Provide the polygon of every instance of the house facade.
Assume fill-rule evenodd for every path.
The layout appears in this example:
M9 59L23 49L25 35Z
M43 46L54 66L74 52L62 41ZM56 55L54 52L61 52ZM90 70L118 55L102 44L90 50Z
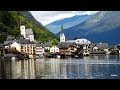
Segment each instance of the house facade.
M68 43L64 42L66 43L61 43L58 45L59 49L60 56L61 55L65 55L66 56L71 55L69 44L70 43Z
M25 39L21 41L20 40L21 52L24 53L31 55L35 55L36 48L36 44L35 43L28 40L25 40Z
M53 54L58 53L59 53L59 48L56 46L52 46L50 49L50 53L55 53Z
M44 49L42 45L38 44L37 43L36 48L35 54L39 56L39 55L43 55L44 53Z

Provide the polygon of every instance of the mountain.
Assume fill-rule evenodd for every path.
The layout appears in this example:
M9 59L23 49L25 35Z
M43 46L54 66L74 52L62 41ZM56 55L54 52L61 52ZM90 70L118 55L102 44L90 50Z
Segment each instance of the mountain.
M18 36L20 33L20 27L19 29L20 25L20 21L24 21L26 28L32 28L33 30L34 35L36 40L40 42L45 42L52 39L53 38L57 38L56 35L55 35L47 30L44 26L35 19L29 11L0 11L0 42L3 42L6 38L7 34L8 35Z
M81 23L91 17L93 15L78 15L68 18L61 19L53 22L47 25L46 26L47 29L56 34L60 31L61 24L63 24L65 29L75 26Z
M116 44L120 43L120 39L119 41L120 35L119 37L120 29L120 11L100 11L87 20L81 23L80 24L70 28L64 30L64 32L66 36L67 39L74 39L75 37L80 38L86 38L94 42L106 42L112 44ZM60 32L57 34L59 37Z

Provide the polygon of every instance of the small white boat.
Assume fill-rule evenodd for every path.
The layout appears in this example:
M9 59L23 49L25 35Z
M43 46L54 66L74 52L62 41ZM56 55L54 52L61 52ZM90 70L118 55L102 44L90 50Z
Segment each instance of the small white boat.
M75 54L75 58L78 58L80 56L76 55Z
M57 55L58 60L61 56L59 55Z
M114 77L119 75L115 74L111 74L111 76L115 76Z
M15 57L11 57L11 60L15 60L16 58Z
M111 52L109 51L105 53L107 54L105 55L110 55Z

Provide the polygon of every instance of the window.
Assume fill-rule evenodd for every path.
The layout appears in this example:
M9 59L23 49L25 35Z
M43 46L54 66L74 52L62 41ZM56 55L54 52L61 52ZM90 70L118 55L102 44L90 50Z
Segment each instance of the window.
M21 46L21 49L23 49L23 46Z
M29 49L26 50L29 52Z

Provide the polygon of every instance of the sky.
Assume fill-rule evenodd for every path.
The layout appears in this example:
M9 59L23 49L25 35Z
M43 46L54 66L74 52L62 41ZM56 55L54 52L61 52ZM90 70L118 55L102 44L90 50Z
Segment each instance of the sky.
M43 24L41 25L45 25L44 26L48 24L57 20L64 19L62 18L67 18L77 15L82 15L89 14L87 15L94 14L99 11L30 11L32 15L33 15L35 19L41 23Z

